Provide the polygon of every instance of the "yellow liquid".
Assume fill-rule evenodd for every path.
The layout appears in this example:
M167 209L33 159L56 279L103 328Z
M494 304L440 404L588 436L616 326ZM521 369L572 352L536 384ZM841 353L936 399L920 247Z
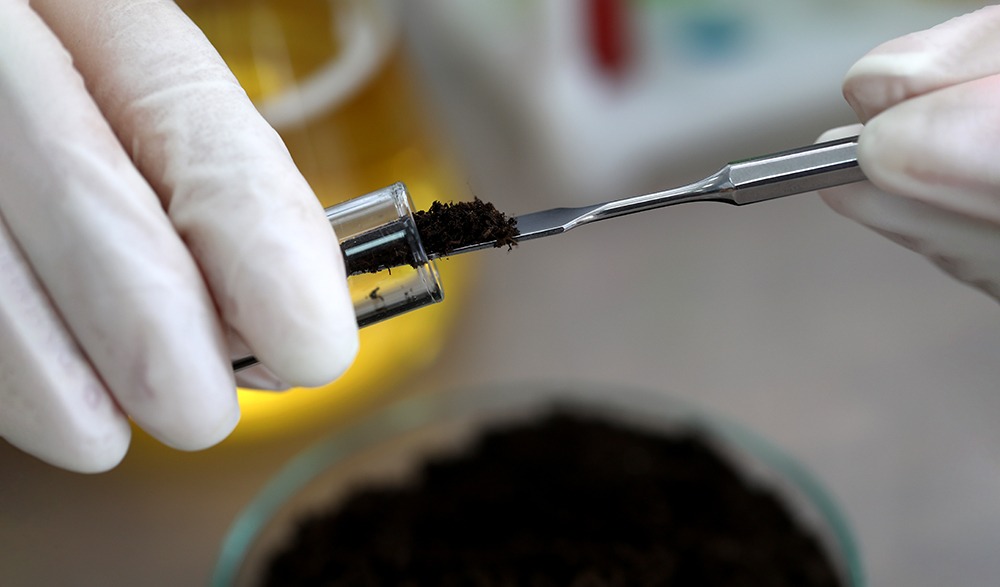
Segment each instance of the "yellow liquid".
M449 161L436 141L399 44L390 40L375 68L336 100L336 106L299 123L277 127L293 157L325 207L398 181L406 182L417 209L424 209L434 200L464 199L467 189L458 182ZM374 404L435 360L456 317L456 302L474 270L467 259L453 259L439 267L448 302L422 309L361 330L361 350L352 368L340 379L323 388L290 390L282 393L239 390L243 419L233 438L261 437L284 430L299 429L344 417ZM337 21L345 3L355 7L366 3L329 0L188 0L178 3L211 40L252 99L259 105L288 90L343 56L350 40L338 33Z

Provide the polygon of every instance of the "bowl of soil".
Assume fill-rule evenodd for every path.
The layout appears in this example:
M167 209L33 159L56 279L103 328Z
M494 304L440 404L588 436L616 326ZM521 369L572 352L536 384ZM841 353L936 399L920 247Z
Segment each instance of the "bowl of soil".
M468 389L408 397L340 431L296 457L270 481L238 517L224 541L211 584L218 586L270 585L435 586L731 586L862 587L866 585L858 548L844 515L819 481L800 463L753 432L663 393L609 386L528 384Z

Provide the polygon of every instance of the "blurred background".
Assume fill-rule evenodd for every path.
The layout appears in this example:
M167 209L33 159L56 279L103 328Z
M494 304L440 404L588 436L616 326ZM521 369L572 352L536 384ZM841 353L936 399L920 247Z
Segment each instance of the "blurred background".
M994 301L948 278L925 260L838 216L810 194L737 209L716 203L681 206L584 227L567 235L438 262L447 297L443 303L365 330L359 360L343 379L325 388L274 394L241 390L244 419L234 436L211 450L190 454L166 449L137 431L133 449L118 469L91 477L59 471L0 443L0 585L195 585L208 583L223 538L239 512L284 463L317 440L401 397L481 384L518 386L535 380L637 386L676 396L750 427L802 461L826 484L850 518L872 585L992 585L1000 572L995 546L1000 542L1000 313ZM985 2L930 0L406 0L185 0L179 3L214 42L264 114L279 131L320 198L328 205L399 180L408 184L418 207L477 196L512 214L560 205L579 205L682 184L712 173L725 162L811 143L825 129L856 121L840 94L840 80L853 62L879 43L982 6Z

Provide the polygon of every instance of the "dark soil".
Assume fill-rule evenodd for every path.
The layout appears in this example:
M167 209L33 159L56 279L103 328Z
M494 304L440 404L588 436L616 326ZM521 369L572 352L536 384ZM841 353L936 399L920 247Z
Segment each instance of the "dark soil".
M589 587L622 586L832 587L842 585L818 540L796 521L777 496L747 481L698 434L654 435L566 413L536 423L491 432L466 455L427 463L419 481L404 487L370 488L359 492L338 507L303 520L292 542L272 561L265 585L338 586L466 586Z
M418 211L413 214L416 227L425 251L429 258L445 257L463 246L494 241L494 247L516 247L516 237L519 233L516 227L516 220L497 210L494 205L476 198L472 201L444 203L435 200L426 211ZM382 247L369 253L352 257L348 262L348 274L373 273L399 266L413 265L414 260L407 247L399 242L398 246ZM342 247L347 249L356 243L344 242ZM363 239L368 239L370 235L364 235Z
M470 202L443 203L436 201L425 211L418 211L413 215L426 252L432 257L443 257L464 246L485 242L495 241L493 246L498 248L506 246L510 249L517 244L515 238L519 233L516 226L516 220L497 210L493 204L476 198Z

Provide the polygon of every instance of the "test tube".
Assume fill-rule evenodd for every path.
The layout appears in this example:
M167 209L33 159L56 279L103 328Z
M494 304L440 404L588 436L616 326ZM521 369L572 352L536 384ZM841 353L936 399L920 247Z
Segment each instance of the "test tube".
M339 240L347 271L347 279L358 324L362 328L419 308L442 301L444 296L437 268L424 249L413 216L412 201L404 184L397 183L326 208L326 216ZM233 371L239 371L259 363L255 357L249 356L232 361Z

